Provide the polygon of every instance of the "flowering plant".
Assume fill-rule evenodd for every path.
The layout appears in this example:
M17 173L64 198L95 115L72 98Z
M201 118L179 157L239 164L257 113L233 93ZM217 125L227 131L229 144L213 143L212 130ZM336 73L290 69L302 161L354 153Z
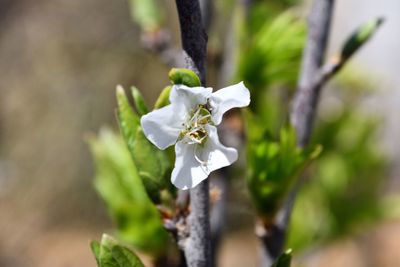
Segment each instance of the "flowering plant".
M213 171L229 165L236 161L238 156L236 149L226 147L219 141L216 125L220 124L224 113L232 108L249 106L250 100L250 95L249 91L242 82L235 85L227 87L212 93L212 88L196 87L190 87L180 84L173 86L170 93L170 104L160 109L157 109L141 117L141 123L145 136L156 146L160 149L164 149L174 144L176 156L175 165L171 175L171 181L176 187L183 190L193 188L206 178Z

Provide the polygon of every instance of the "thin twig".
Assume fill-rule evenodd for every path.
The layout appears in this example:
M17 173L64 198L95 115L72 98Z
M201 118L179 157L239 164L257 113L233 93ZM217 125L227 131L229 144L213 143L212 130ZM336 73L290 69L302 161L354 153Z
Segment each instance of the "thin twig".
M307 45L304 52L302 69L297 92L294 101L291 116L292 125L295 126L297 134L299 147L305 147L309 142L311 135L321 89L328 81L344 67L351 57L366 42L376 29L373 29L369 36L349 54L333 58L323 65L323 60L326 49L331 19L334 5L334 1L330 0L320 0L315 2L314 8L310 17L310 27ZM272 249L274 249L277 243L282 245L280 252L282 252L292 211L298 193L305 181L304 177L300 177L296 182L291 191L285 204L277 215L275 225L274 224L271 238L271 234L264 235L262 240L268 250L272 248L265 242L267 241L273 242ZM381 24L383 20L382 18L376 23Z
M314 86L315 77L318 75L319 70L322 65L326 50L334 4L334 0L315 0L309 19L309 29L306 47L304 51L298 87L293 103L293 109L291 113L291 123L296 129L299 147L304 147L308 142L310 137L318 101L321 86Z
M325 75L321 75L320 71L325 55L334 5L334 0L315 0L309 18L309 24L307 42L303 54L303 58L297 91L294 99L291 114L291 124L295 127L297 135L299 147L303 147L308 144L316 111L320 90L325 81ZM261 230L257 231L264 247L263 266L270 266L278 256L282 253L286 237L289 220L298 190L302 183L298 182L289 196L288 200L276 218L275 224L267 229L261 226ZM315 77L321 77L320 81Z
M180 240L180 244L185 254L188 267L208 267L210 264L210 233L209 210L209 181L207 179L190 191L191 212L189 216L189 236L184 240ZM180 24L182 45L185 57L185 62L186 68L190 69L197 73L203 85L205 85L206 79L206 71L207 35L202 24L200 5L198 0L176 0L177 7Z

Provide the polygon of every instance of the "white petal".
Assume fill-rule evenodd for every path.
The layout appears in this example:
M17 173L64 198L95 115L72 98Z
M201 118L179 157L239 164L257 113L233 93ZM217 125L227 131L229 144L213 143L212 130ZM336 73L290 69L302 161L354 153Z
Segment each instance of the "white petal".
M218 125L221 121L224 113L229 110L236 107L244 107L249 105L250 101L250 92L245 86L243 82L239 83L219 90L212 94L210 98L210 104L212 108L212 116L214 124Z
M200 104L206 104L207 100L212 94L212 88L198 87L188 87L184 85L173 85L170 95L170 102L173 104L177 103L184 104L188 112L195 108Z
M230 165L237 160L238 156L236 149L226 147L220 143L218 136L216 127L212 126L208 126L207 128L209 135L207 142L202 146L194 144L189 145L181 141L176 143L175 150L176 155L175 166L171 176L172 183L178 188L184 190L193 188L209 176L209 174L213 171Z
M172 145L176 142L181 131L183 127L182 124L184 121L183 113L178 105L168 105L160 109L155 110L141 117L141 124L144 133L147 138L156 146L160 149L164 149Z
M190 189L196 186L202 181L207 178L209 174L201 164L195 159L194 155L197 145L192 144L190 145L181 141L175 144L175 151L176 155L175 166L172 172L171 178L171 182L178 188L184 190Z
M237 149L226 147L220 143L219 138L217 132L217 127L209 125L207 129L209 136L207 141L201 149L201 152L197 152L196 154L200 160L207 162L206 171L209 173L213 171L230 165L236 161L238 157Z

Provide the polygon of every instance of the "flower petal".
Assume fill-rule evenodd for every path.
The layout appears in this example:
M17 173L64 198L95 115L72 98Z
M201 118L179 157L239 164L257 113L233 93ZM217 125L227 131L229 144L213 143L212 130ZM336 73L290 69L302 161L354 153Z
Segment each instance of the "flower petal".
M207 129L209 136L207 141L203 146L195 144L188 144L182 141L176 143L175 149L176 157L175 166L171 176L172 183L178 188L183 190L190 189L196 186L208 177L211 172L226 166L230 165L237 160L238 156L236 149L226 147L220 143L218 136L216 127L212 126L208 126Z
M212 94L210 98L210 104L212 108L212 116L214 124L218 125L222 120L223 114L227 111L233 108L238 107L244 107L249 105L250 101L250 92L245 86L243 82L239 83L219 90Z
M172 172L171 178L171 182L178 188L182 190L190 189L196 186L202 181L207 178L209 174L200 163L196 160L194 156L197 145L193 144L188 144L181 141L176 143L175 148L176 158L175 162L175 166Z
M205 167L207 172L209 173L213 171L230 165L236 161L238 157L238 151L234 148L225 147L220 141L218 135L216 126L208 125L207 129L209 136L207 141L201 149L196 154L200 160L207 162L207 164Z
M212 94L212 88L198 87L188 87L184 85L173 85L170 95L170 102L173 104L177 103L184 104L188 112L189 112L200 104L206 104L207 100Z
M184 121L184 113L179 105L168 105L160 109L155 110L141 117L141 124L144 133L147 138L156 146L160 149L164 149L174 144L177 140L182 129L182 124Z

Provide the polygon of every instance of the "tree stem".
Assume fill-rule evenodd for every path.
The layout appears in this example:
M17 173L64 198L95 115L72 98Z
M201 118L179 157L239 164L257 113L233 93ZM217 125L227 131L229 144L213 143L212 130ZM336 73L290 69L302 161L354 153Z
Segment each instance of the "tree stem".
M188 267L206 267L210 266L210 232L209 209L209 181L207 179L190 191L191 212L189 216L189 235L186 239L180 241L185 255ZM185 67L194 71L200 78L203 86L205 86L206 80L206 69L207 35L204 29L202 22L200 5L198 0L176 0L181 32L181 38L185 59Z
M299 79L298 88L293 103L293 108L291 114L291 123L296 129L299 147L303 147L308 144L312 129L318 101L321 86L314 86L315 79L323 62L326 51L334 5L334 0L315 0L309 19L308 37L303 56L301 71Z

